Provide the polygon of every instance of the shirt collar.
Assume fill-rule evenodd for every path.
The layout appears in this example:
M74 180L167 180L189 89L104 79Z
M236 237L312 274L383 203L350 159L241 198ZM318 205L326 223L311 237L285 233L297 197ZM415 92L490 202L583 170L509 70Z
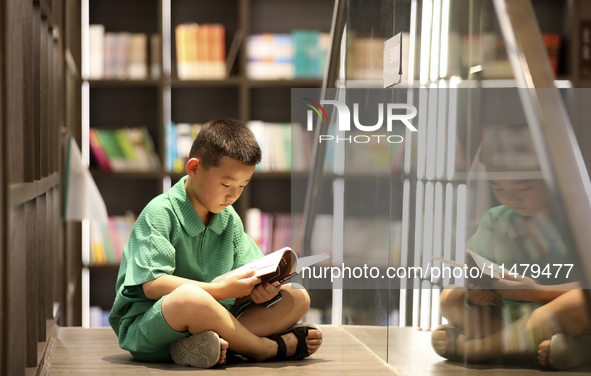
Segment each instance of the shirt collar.
M205 231L206 227L201 220L189 198L184 185L188 176L183 176L170 190L168 194L172 206L183 227L189 236L194 237ZM223 212L213 214L208 228L219 235L227 223L229 214L227 208L221 211Z

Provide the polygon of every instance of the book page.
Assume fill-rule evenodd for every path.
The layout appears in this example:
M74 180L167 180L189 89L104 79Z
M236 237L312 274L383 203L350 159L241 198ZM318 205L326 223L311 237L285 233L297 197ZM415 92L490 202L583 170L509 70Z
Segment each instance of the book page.
M301 273L301 271L304 267L308 267L330 257L327 253L323 253L321 254L308 256L299 258L297 264L296 273Z
M223 281L231 276L251 270L255 270L255 276L259 277L267 274L276 272L284 256L291 260L292 254L296 261L297 258L296 254L289 247L285 247L254 261L215 278L212 283Z
M481 256L470 250L466 250L466 252L472 259L478 268L483 271L483 273L487 275L498 279L502 279L503 272L503 268L499 265ZM492 275L491 272L491 264L492 266Z
M262 282L267 282L271 284L280 280L290 275L294 271L296 266L298 262L297 257L294 252L284 252L276 268L273 272L267 274L260 278Z
M463 268L464 266L465 265L461 264L448 260L442 258L440 257L434 256L430 259L437 261L453 266L459 268Z

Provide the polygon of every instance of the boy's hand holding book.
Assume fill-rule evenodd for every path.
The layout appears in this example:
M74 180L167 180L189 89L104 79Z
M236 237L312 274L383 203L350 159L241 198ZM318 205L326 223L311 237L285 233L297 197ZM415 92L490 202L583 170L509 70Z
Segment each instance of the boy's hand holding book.
M281 287L281 285L274 286L266 282L263 282L256 285L252 290L250 294L250 298L252 299L254 303L259 304L265 303L275 297L278 293Z
M255 276L255 271L253 270L238 273L230 276L222 281L219 282L224 293L225 298L238 298L250 295L253 290L255 286L261 282L260 278Z
M473 286L475 287L470 286L471 288L467 290L467 297L468 301L474 304L481 306L485 306L493 302L497 295L494 290L478 288L478 286Z
M493 281L492 286L499 295L507 299L522 301L536 301L536 291L541 287L532 278L519 276L515 277L511 275L507 278Z

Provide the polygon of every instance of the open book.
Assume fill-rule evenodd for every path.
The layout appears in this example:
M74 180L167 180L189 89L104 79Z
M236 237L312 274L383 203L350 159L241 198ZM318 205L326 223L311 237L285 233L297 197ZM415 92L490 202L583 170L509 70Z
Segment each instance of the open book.
M327 253L298 258L295 252L289 247L285 247L256 260L215 278L212 282L220 282L234 275L251 270L256 270L255 276L260 277L262 282L267 282L272 285L277 286L286 282L294 276L301 272L302 268L312 265L330 257Z
M454 267L463 268L466 266L469 268L477 267L480 270L482 275L490 276L490 278L503 279L504 277L509 275L509 271L505 269L505 270L499 265L481 256L470 250L466 250L466 260L465 265L461 264L448 260L438 257L433 256L432 259L450 265Z

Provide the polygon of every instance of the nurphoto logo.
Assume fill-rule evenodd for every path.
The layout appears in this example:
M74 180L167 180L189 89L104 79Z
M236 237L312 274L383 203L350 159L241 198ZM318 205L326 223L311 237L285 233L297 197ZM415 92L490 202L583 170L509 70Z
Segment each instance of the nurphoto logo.
M351 112L349 108L345 103L333 100L321 100L320 103L307 98L301 98L312 103L303 103L312 109L307 111L307 131L313 131L313 112L317 114L321 121L326 120L328 123L328 118L325 110L322 105L334 105L337 111L338 117L338 131L344 132L351 130ZM396 121L401 121L412 133L417 131L410 121L417 115L417 110L413 105L402 103L386 103L386 126L387 132L392 132L392 124ZM378 120L376 124L372 125L362 125L359 120L359 103L353 103L353 123L358 130L366 132L374 132L382 128L384 121L384 103L378 103ZM319 135L319 143L330 141L345 141L359 143L368 143L372 139L367 135L359 135L346 137L342 137L330 135ZM377 138L378 144L383 136L388 143L399 143L403 142L403 137L399 135L372 135L370 136ZM395 110L406 110L406 114L394 113Z

